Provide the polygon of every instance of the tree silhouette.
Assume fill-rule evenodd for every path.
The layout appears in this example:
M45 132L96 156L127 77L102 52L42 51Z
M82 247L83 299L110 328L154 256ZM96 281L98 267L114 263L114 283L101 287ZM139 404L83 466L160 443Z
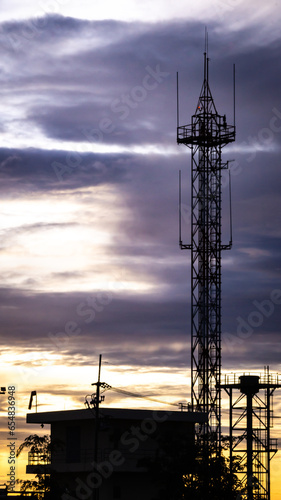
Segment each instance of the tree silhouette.
M38 500L49 499L55 500L61 498L61 492L55 473L46 472L46 465L50 463L51 453L57 449L62 448L63 444L59 441L51 442L51 439L49 435L39 436L36 433L25 438L25 440L20 445L16 453L17 457L26 449L35 455L39 463L35 467L35 479L31 480L16 480L21 485L20 488L22 492L32 491L36 493Z
M208 455L207 460L201 445L195 445L195 458L191 472L183 477L184 487L184 498L196 500L206 499L206 493L211 500L237 500L241 498L241 495L245 493L242 483L238 477L237 473L242 471L241 461L241 457L237 456L232 457L232 471L230 468L230 460L227 455L230 446L229 437L222 436L222 451L221 456L217 456L215 446L216 440L209 435L208 444Z
M240 500L245 492L237 475L242 469L240 462L240 458L236 455L232 460L232 473L230 469L230 462L226 452L229 450L229 440L226 436L222 438L222 455L218 458L215 453L215 440L209 439L208 446L209 454L206 465L206 458L202 448L198 443L191 443L185 434L179 434L170 432L158 437L158 441L159 447L153 459L144 459L140 461L139 465L146 466L151 476L152 483L157 484L159 491L159 496L153 500L207 500Z

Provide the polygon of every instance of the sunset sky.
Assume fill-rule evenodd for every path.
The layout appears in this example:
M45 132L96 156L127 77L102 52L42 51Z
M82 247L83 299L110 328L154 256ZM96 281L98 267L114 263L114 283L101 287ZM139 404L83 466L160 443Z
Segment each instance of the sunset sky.
M280 1L200 0L196 2L161 0L94 0L55 0L43 1L1 0L0 23L0 136L1 250L0 327L1 347L0 386L16 385L18 441L38 428L24 424L31 389L38 392L38 410L81 408L97 377L98 355L103 354L102 379L110 385L172 402L190 401L190 254L180 251L178 244L178 170L182 169L183 189L183 230L185 243L190 243L190 150L176 144L176 71L180 81L180 123L187 124L195 110L202 83L205 25L209 35L210 85L218 111L232 124L232 66L236 64L236 142L223 150L223 161L232 160L233 249L222 254L223 372L260 372L268 364L273 372L280 372L281 352L280 336L281 310L280 250L281 244L280 173L281 123L281 8ZM1 419L0 484L7 479L7 397L1 395ZM132 400L108 391L105 403L114 406L150 405L144 401ZM229 242L227 177L223 181L223 242ZM275 478L272 500L281 500L280 488ZM273 476L277 476L281 461L278 457L272 462ZM280 416L281 396L276 395L275 416ZM278 419L272 436L281 437L281 428Z

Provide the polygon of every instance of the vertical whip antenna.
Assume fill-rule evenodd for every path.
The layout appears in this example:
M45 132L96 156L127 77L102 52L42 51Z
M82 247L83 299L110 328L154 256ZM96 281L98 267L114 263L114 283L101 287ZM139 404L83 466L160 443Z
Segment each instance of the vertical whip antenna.
M234 129L236 126L236 120L235 113L236 115L235 108L235 64L233 64L233 113Z
M232 227L232 203L231 186L231 172L229 169L229 194L230 212L230 244L229 244L231 248L233 242Z
M179 99L178 84L178 71L177 73L177 129L179 126Z
M182 241L181 224L181 170L179 170L179 242L180 248L182 245Z

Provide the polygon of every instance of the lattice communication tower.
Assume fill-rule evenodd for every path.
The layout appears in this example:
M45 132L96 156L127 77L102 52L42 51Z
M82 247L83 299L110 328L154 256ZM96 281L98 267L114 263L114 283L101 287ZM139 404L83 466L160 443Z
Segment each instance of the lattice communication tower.
M191 250L191 315L192 321L191 330L192 407L194 411L205 412L208 416L208 422L197 428L197 438L204 447L208 448L211 436L216 445L217 453L220 454L221 422L221 391L220 387L221 367L221 252L232 247L232 235L228 244L222 244L222 169L228 169L228 162L222 163L222 148L235 140L235 125L227 125L226 116L218 114L209 86L209 59L205 50L204 57L204 79L196 110L189 125L179 126L179 101L177 97L177 143L187 145L191 150L192 217L191 226L191 244L182 244L180 223L180 248Z

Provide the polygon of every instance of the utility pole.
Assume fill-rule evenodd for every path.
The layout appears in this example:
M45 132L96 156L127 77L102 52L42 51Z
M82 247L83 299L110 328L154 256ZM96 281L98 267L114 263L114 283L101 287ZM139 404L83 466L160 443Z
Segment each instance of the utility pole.
M101 401L102 403L103 398L100 398L100 388L102 384L100 381L101 369L102 358L102 354L100 354L99 357L98 380L96 383L90 384L92 385L96 385L96 394L93 401L94 402L95 414L95 433L94 456L94 466L95 468L98 462L99 439L99 406ZM95 488L94 492L95 500L98 500L99 496L99 488Z

